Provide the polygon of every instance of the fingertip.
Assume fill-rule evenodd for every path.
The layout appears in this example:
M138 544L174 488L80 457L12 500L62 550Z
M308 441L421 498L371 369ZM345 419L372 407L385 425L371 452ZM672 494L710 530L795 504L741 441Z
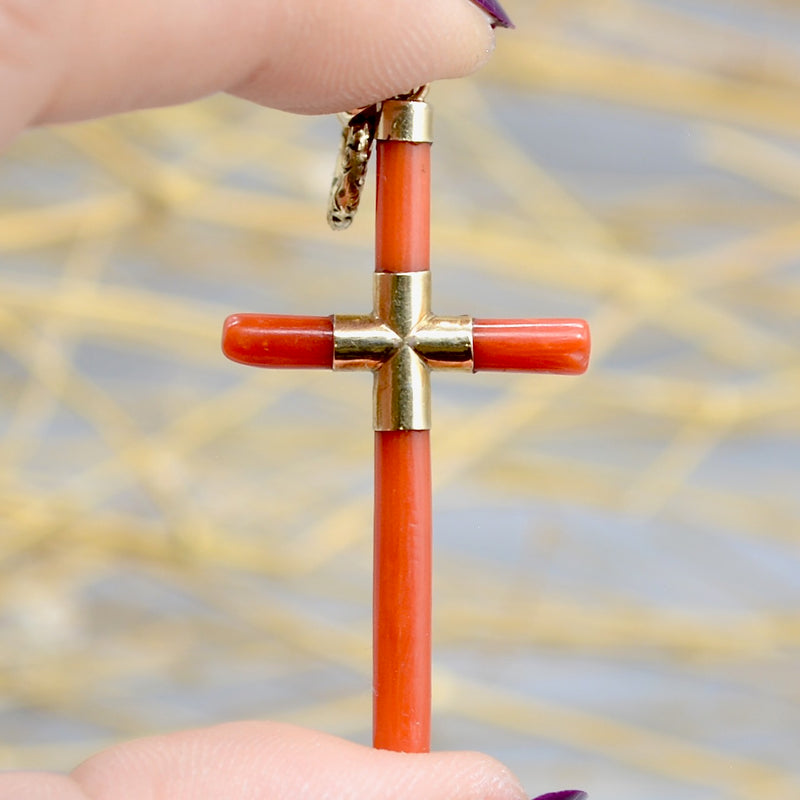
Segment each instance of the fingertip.
M303 27L303 37L295 37L293 49L282 53L273 52L270 59L258 65L246 78L232 89L233 93L263 104L301 113L326 113L365 106L435 80L461 77L473 73L489 60L495 48L495 34L490 17L467 0L368 0L354 0L349 6L349 17L339 20L340 9L327 3L315 3L316 25Z
M528 796L517 777L505 765L488 755L475 752L434 753L430 758L442 760L445 780L441 794L442 800L449 800L453 797L457 797L461 800L528 800Z
M55 4L60 8L87 8L86 13L41 13L40 32L25 41L26 63L37 66L5 76L0 54L0 88L12 89L10 122L0 121L0 144L26 125L69 121L140 108L185 102L218 91L227 91L265 105L302 114L328 113L369 105L428 82L470 74L486 63L494 49L493 18L468 0L349 0L346 4L320 0L232 0L198 3L193 0L142 0L136 3L107 3L102 0L84 0L80 3ZM38 2L37 8L49 9L47 2ZM15 37L15 48L24 47Z
M268 796L276 800L290 800L299 796L338 796L361 800L380 797L384 800L454 800L528 800L518 780L504 765L487 755L469 752L409 754L375 750L322 733L275 722L240 722L139 740L114 747L86 761L73 772L73 778L93 800L108 800L122 796L119 789L124 788L126 797L146 798L163 796L175 800L218 800L236 786L240 800L252 800Z
M496 49L496 33L492 18L477 6L466 0L457 0L453 3L447 0L439 4L436 22L432 22L430 30L435 36L442 51L442 72L436 78L459 78L474 72L486 64Z

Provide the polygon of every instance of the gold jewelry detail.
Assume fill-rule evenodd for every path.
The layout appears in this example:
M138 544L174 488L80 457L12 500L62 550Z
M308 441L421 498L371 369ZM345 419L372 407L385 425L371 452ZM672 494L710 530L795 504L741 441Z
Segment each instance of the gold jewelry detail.
M429 87L425 85L403 95L351 112L339 115L343 125L341 145L330 190L327 217L330 227L334 230L345 230L351 225L359 206L368 166L376 138L417 142L432 142L432 109L424 102Z
M402 141L416 143L431 143L433 139L433 116L431 107L425 102L405 100L388 100L383 103L382 110L376 136L377 140Z
M472 320L469 316L451 317L437 317L430 312L431 286L430 271L407 273L375 273L373 287L373 312L369 315L334 315L334 370L371 369L374 374L374 426L377 431L400 430L428 430L431 424L430 395L430 369L456 369L469 371L473 370Z
M361 194L365 181L368 164L372 151L380 113L377 104L353 113L339 115L343 123L341 146L330 191L327 219L330 227L334 230L344 230L350 226L359 206Z

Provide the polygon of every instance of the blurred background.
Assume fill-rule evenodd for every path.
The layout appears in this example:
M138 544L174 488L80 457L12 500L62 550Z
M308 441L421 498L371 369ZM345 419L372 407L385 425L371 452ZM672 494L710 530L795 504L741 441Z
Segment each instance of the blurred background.
M507 0L519 30L501 34L495 60L476 78L438 84L433 213L434 308L438 313L482 316L585 316L593 326L594 362L586 377L438 374L434 380L435 572L435 748L484 750L510 764L532 793L571 786L588 789L593 800L797 800L800 782L800 7L787 0ZM367 375L261 371L228 363L218 350L222 320L235 311L317 314L364 312L370 305L372 189L352 230L334 235L325 225L326 196L339 138L338 121L281 115L226 96L201 103L24 135L0 160L0 763L3 768L68 768L98 748L128 737L240 718L267 717L313 726L363 742L370 739L371 481L370 379Z

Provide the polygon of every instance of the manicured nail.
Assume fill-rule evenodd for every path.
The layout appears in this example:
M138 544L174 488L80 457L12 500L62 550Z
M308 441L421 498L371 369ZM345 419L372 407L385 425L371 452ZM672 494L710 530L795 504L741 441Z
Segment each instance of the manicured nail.
M492 26L495 27L514 28L515 26L508 15L497 0L472 0L475 4L488 14L493 19Z
M588 796L585 792L578 790L563 790L540 795L532 800L587 800Z

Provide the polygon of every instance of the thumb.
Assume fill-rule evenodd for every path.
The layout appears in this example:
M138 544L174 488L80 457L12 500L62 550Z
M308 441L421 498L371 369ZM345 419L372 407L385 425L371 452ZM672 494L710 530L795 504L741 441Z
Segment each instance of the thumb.
M88 760L73 773L73 778L93 800L120 800L131 797L167 797L173 800L292 800L300 798L351 800L409 800L523 800L527 796L507 769L489 757L473 753L405 754L374 750L324 734L278 723L244 722L140 740L114 747Z

